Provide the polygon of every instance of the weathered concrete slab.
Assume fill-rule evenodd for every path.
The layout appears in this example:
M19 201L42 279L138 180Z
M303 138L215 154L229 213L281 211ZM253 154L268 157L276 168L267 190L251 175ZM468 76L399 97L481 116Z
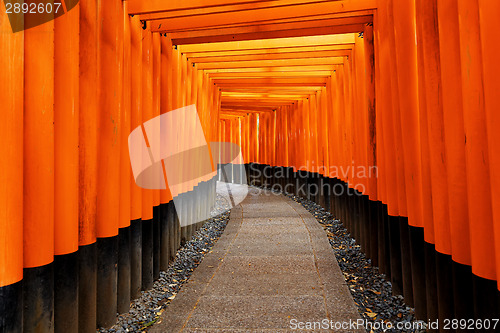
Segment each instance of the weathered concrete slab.
M231 212L231 219L223 235L167 309L157 323L148 332L303 332L307 329L298 329L298 322L306 323L321 322L323 326L308 331L321 332L365 332L361 329L330 329L330 324L356 322L360 317L324 232L311 214L300 205L283 196L252 189L249 196Z

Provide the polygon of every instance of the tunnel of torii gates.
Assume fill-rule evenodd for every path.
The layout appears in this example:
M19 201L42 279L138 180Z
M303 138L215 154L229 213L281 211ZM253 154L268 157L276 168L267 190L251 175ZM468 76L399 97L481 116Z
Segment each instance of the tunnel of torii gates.
M152 118L194 104L207 142L231 142L240 145L244 162L235 163L228 179L240 183L243 169L250 184L280 187L321 204L344 223L369 258L392 283L394 293L403 294L407 304L415 307L417 318L499 318L498 284L500 269L500 116L497 93L500 88L500 37L497 26L500 15L500 1L486 0L148 0L83 0L79 2L65 0L65 14L34 27L25 17L24 28L13 32L23 22L7 16L4 4L0 5L0 169L0 332L90 332L113 324L117 313L127 312L131 300L150 287L181 245L202 223L180 226L171 191L140 188L133 179L127 141L131 131ZM217 171L182 187L175 197L198 190L197 202L184 208L191 213L213 205ZM190 141L190 124L181 120L176 123L184 141Z

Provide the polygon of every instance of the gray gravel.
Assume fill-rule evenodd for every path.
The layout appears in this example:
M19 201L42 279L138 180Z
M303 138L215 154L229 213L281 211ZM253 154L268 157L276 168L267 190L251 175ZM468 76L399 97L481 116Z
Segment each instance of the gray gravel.
M118 316L116 324L109 328L100 328L97 332L113 332L117 333L130 332L141 332L145 331L158 320L159 316L175 297L183 285L189 278L194 270L201 262L205 254L209 253L211 249L222 234L229 220L229 207L227 201L218 195L215 207L211 214L213 217L208 220L176 254L175 260L169 267L167 271L161 271L159 279L155 281L152 289L141 292L141 296L137 299L133 300L129 312Z
M406 305L402 296L398 295L392 295L392 286L371 262L361 250L359 246L344 227L341 221L336 219L326 210L312 201L287 193L285 195L304 206L317 220L327 232L330 243L361 316L369 322L375 323L383 321L395 324L399 322L406 323L413 323L417 322L425 328L425 323L416 319L414 315L414 309ZM160 272L160 278L154 284L153 289L141 292L141 297L133 301L129 312L119 316L116 324L112 327L107 329L101 328L97 332L138 332L145 331L158 320L159 316L175 297L184 283L188 280L194 269L199 265L205 254L209 252L223 232L229 220L229 205L225 199L218 196L217 205L211 217L177 253L175 261L169 267L167 271ZM398 330L392 327L385 332L402 332L423 333L426 329L406 330ZM374 329L370 332L384 332L383 329Z

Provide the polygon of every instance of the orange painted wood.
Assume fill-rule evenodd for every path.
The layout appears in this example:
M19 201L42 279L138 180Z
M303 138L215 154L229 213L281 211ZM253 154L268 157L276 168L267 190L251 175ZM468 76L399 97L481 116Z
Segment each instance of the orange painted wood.
M321 25L317 27L308 28L284 29L277 30L271 29L261 29L265 31L234 34L235 33L221 34L225 31L219 31L219 34L206 36L180 38L174 35L173 38L173 42L177 45L183 45L207 43L212 43L232 41L244 41L272 39L298 37L317 35L329 35L351 33L357 33L363 30L364 24L360 23L355 24L343 25ZM169 32L169 30L158 26L159 27L153 31L165 32Z
M139 127L143 122L142 118L143 106L142 87L143 89L142 78L143 65L142 58L142 29L138 17L136 16L130 17L131 39L131 113L130 127L131 131ZM130 219L134 220L142 218L142 188L137 185L131 174L130 202L131 200L130 215ZM138 151L138 153L144 153L139 151Z
M58 17L54 22L54 77L54 194L54 251L56 255L62 255L78 251L79 179L79 75L79 24L80 8L78 4L66 14Z
M423 226L422 210L421 165L421 157L418 109L418 74L416 42L415 4L415 0L393 0L393 15L395 42L396 60L398 74L397 77L399 100L400 120L404 157L405 182L409 224L413 226Z
M494 229L493 224L487 135L485 130L486 126L486 119L484 103L484 84L481 45L479 21L479 12L477 0L462 1L458 0L458 15L460 39L460 49L462 84L462 92L465 138L465 159L467 171L467 189L468 197L472 268L473 273L483 278L496 279L496 257L494 243Z
M344 84L343 88L344 92L344 131L345 135L344 148L346 150L343 168L345 180L350 188L353 188L355 184L354 174L352 173L355 161L354 162L353 147L353 118L354 110L353 106L352 79L352 59L350 60L347 56L344 60Z
M357 35L353 55L353 75L354 111L353 115L354 125L353 151L355 164L354 163L355 186L357 190L365 195L369 195L370 191L367 182L367 173L368 167L366 162L367 158L367 150L369 146L367 136L368 128L367 130L368 115L366 94L365 61L364 39Z
M341 52L349 52L352 48L353 44L347 44L343 43L339 44L320 45L320 41L318 41L317 45L312 44L303 46L292 46L261 48L252 49L250 44L248 48L240 49L236 48L223 50L221 51L214 49L204 52L206 51L201 50L190 52L183 50L184 54L190 59L196 62L199 59L218 57L223 57L248 58L255 56L260 57L278 58L283 57L290 53L294 53L306 56L310 53L313 57L316 53L321 55L324 52L330 52L334 51ZM185 48L185 46L180 46L180 48Z
M379 71L380 79L377 91L377 110L380 110L377 114L381 120L382 133L383 137L384 160L385 167L383 170L384 180L386 188L386 196L383 202L387 204L388 214L392 216L398 216L400 213L399 207L400 197L399 193L402 191L398 185L398 172L399 166L396 162L398 156L401 160L401 155L397 153L396 127L394 124L394 114L396 113L393 108L394 103L394 99L393 95L395 90L392 86L397 82L393 80L394 65L391 61L391 49L393 49L393 38L391 41L390 25L389 20L392 16L392 11L387 0L384 6L377 10L380 35L388 37L378 39L379 43Z
M275 20L288 17L307 17L329 13L340 13L347 12L362 11L376 8L376 0L338 0L340 1L324 2L313 4L306 4L289 6L281 8L275 8L269 7L253 10L250 15L246 11L238 12L223 12L200 16L175 17L170 19L163 19L151 21L153 29L163 28L169 30L174 29L192 29L206 27L210 27L255 22L257 17L260 22Z
M326 176L332 178L337 178L337 176L334 172L338 159L337 144L338 142L336 128L337 119L336 98L336 73L333 73L326 86L326 108L325 113L327 117L326 128L326 135L328 151L328 157L327 172Z
M164 114L173 110L173 91L172 86L173 82L172 69L173 66L172 61L172 47L170 39L164 36L160 38L161 48L161 67L160 80L161 78L160 87L160 113ZM170 202L172 199L172 195L169 189L167 179L162 179L167 183L166 189L160 191L160 202L163 204ZM166 142L161 142L160 149L164 150L168 143ZM167 131L170 129L161 127L160 131Z
M46 265L53 261L54 249L54 20L24 31L24 139L24 158L23 162L24 176L23 191L24 267L36 267Z
M154 118L159 116L161 112L160 109L161 80L161 46L160 35L154 32L152 35L152 74L153 78L152 95L152 117ZM155 207L160 205L160 189L156 190L153 190L153 206ZM158 182L160 183L164 181L164 175L158 175ZM160 146L157 142L153 149L159 150Z
M155 0L146 2L139 0L131 0L130 3L130 13L133 14L165 11L169 11L181 9L187 9L207 7L222 6L235 5L239 3L258 2L262 0L232 0L229 2L226 0L188 0L190 1L182 0L175 0L167 2L160 0Z
M156 30L163 32L170 32L173 39L177 45L188 44L195 42L218 42L236 40L247 40L305 36L330 34L337 33L355 33L363 29L363 25L372 21L372 15L359 16L339 18L315 19L311 17L305 17L302 21L278 23L274 21L268 24L255 24L239 25L235 27L221 27L209 29L188 30L180 31L174 27L170 30L160 27Z
M191 7L177 6L175 9L166 11L161 11L145 14L140 14L142 20L153 20L171 18L182 16L188 16L205 15L226 12L238 12L247 11L250 15L252 14L251 10L263 8L280 7L301 4L322 2L317 0L274 0L270 1L262 1L255 3L249 2L238 4L228 2L219 5L198 7ZM286 17L271 21L275 24L289 22L296 22L300 20L317 20L331 18L345 18L354 16L372 14L372 10L359 11L354 12L336 13L332 12L304 18L290 17ZM255 25L258 20L248 23ZM237 24L229 26L241 26Z
M390 64L391 86L392 108L393 112L391 115L392 119L395 150L391 155L392 159L390 163L396 163L396 173L397 181L396 185L398 189L398 212L400 216L408 216L407 207L407 198L406 194L407 190L405 173L406 174L404 157L401 120L400 109L400 100L398 76L399 70L395 61ZM394 23L394 15L392 6L392 2L388 2L388 15L389 27L391 27ZM390 47L395 51L396 44L394 31L389 28L388 36L390 43Z
M461 68L460 51L460 36L456 32L458 24L458 11L457 2L453 0L437 1L438 12L439 35L447 37L439 39L439 45L441 69L444 127L445 142L446 146L448 193L452 257L455 262L471 266L471 258L467 188L467 175L465 166L464 123L462 105Z
M210 69L233 68L252 68L290 66L300 66L321 65L325 65L329 66L343 63L343 57L330 57L326 58L319 58L297 59L289 59L267 60L232 61L221 63L217 62L211 63L199 63L199 69Z
M119 167L120 163L121 107L121 99L122 65L123 59L116 36L119 30L123 30L123 18L116 9L117 1L98 2L98 22L107 21L105 25L99 26L97 34L99 43L98 48L98 103L99 107L98 120L98 166L97 189L97 212L96 223L97 237L111 237L118 235L119 217L119 202L120 178Z
M438 28L437 5L437 1L418 1L420 5L418 8L417 16L418 24L422 24L422 49L424 61L423 69L426 98L427 120L427 124L423 123L420 125L427 126L428 136L432 192L433 213L435 233L435 243L437 251L446 254L451 254L452 250L451 246L448 192L447 165L445 146L443 104L441 74L441 65L439 51L439 43L440 37Z
M417 50L418 64L419 62L418 71L420 79L419 82L419 107L420 127L421 149L422 171L422 210L424 218L424 239L428 242L434 244L435 242L435 234L433 210L431 169L430 164L430 145L428 132L427 120L428 116L426 98L425 79L425 60L423 47L418 47ZM423 45L423 24L417 24L417 45Z
M3 6L0 5L0 49L12 56L0 58L0 97L2 101L2 114L3 120L0 124L0 149L0 161L3 166L0 176L0 184L4 184L0 188L0 288L20 281L23 277L23 134L23 114L24 100L23 96L24 66L24 32L12 33L11 27Z
M120 201L119 228L124 228L130 226L131 214L131 189L130 182L132 175L130 164L130 158L128 150L128 137L131 131L131 111L132 101L131 96L132 74L131 51L131 32L130 21L128 13L128 3L124 1L122 10L123 30L121 36L123 39L123 64L122 79L123 83L121 125L122 129L120 139Z
M366 25L363 36L365 55L364 71L366 83L365 89L366 97L366 103L365 107L367 112L365 129L366 133L366 140L367 144L366 151L366 172L368 193L370 200L378 200L377 178L378 174L377 170L378 166L377 151L378 147L377 142L378 138L377 133L377 123L375 97L376 88L375 75L375 61L374 38L373 25Z
M98 89L96 82L98 82L98 63L97 59L98 49L97 32L98 28L97 17L97 1L87 1L80 4L80 31L88 31L84 34L80 34L79 43L79 66L80 70L79 79L79 191L79 245L82 246L94 243L96 238L97 192L97 182L98 174L97 169L98 97L97 93Z
M273 49L280 48L306 47L311 46L342 45L341 47L349 46L354 43L354 38L353 34L342 34L340 35L316 36L281 39L267 40L244 41L232 42L210 43L194 45L180 45L179 48L182 53L187 54L194 52L232 51L243 50Z
M319 95L318 102L319 111L318 128L318 141L320 144L320 149L318 153L318 157L319 173L324 176L327 176L327 171L329 162L328 147L328 126L327 91L326 86L317 94Z
M143 123L153 118L154 114L153 113L153 45L152 34L149 28L142 30L142 123ZM142 220L149 220L153 218L154 190L146 189L142 188ZM147 150L142 153L149 159L149 154Z
M500 124L500 120L497 102L500 72L500 68L498 60L498 56L500 49L500 42L496 27L498 19L496 14L500 12L499 2L478 0L479 12L481 40L483 65L485 106L486 116L486 122L488 137L488 147L489 157L491 193L493 213L493 221L495 237L496 269L500 272L500 183L500 158L498 142L500 142L499 133L498 129Z

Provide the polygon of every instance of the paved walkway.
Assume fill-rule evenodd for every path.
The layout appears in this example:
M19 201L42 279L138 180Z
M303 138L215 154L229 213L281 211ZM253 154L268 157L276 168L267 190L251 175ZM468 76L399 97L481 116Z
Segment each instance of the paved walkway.
M249 195L243 202L231 211L231 218L223 235L195 271L187 283L168 307L160 319L148 332L289 332L308 331L304 328L293 330L294 324L321 321L347 325L350 321L354 322L360 318L337 263L325 233L314 217L299 204L283 196L251 188ZM366 332L365 330L337 329L314 329L314 332Z

